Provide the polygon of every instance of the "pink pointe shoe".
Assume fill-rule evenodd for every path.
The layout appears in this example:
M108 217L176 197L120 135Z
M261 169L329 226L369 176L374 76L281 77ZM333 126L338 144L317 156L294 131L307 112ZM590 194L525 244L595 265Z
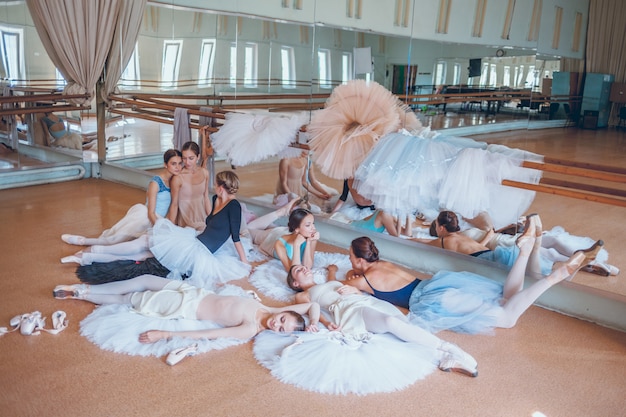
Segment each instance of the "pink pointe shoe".
M173 366L177 364L181 361L188 356L192 356L196 354L198 349L198 345L199 344L195 343L187 347L176 349L169 353L166 359L166 363L171 366Z

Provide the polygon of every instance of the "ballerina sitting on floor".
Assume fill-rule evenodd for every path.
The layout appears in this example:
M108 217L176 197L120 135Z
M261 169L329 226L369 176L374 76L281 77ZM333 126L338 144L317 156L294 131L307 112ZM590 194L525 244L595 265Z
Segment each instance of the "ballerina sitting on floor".
M255 219L248 223L247 232L256 246L265 254L280 260L286 272L293 264L302 264L312 267L316 247L320 236L315 227L315 220L313 214L308 210L301 208L292 209L301 200L293 199L286 205L270 213ZM287 227L273 226L273 222L289 214Z

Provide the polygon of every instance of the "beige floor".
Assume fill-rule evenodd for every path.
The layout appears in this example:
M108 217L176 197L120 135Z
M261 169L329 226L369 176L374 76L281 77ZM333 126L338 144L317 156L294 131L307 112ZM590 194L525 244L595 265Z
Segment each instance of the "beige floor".
M0 326L7 326L14 315L37 310L48 316L58 308L66 311L70 321L69 329L58 335L23 336L15 332L0 337L0 411L1 416L288 416L392 416L405 415L452 416L625 416L626 334L532 306L514 329L498 330L494 336L472 336L443 332L439 336L457 343L478 358L480 374L476 379L438 372L400 392L362 397L319 395L278 382L252 358L251 343L186 359L174 367L166 366L164 358L127 356L104 351L79 335L79 323L94 307L76 300L64 301L52 299L51 290L56 284L76 282L73 266L59 264L59 259L75 249L59 240L62 232L79 232L92 236L117 221L130 205L144 200L144 191L95 179L0 191L0 215L4 237L1 244L3 289L0 293ZM613 262L624 270L623 209L540 194L531 208L540 212L546 225L561 224L573 232L605 238ZM533 140L534 132L524 132L522 139L499 133L496 139L531 147L554 148L558 155L583 159L605 148L601 157L609 163L623 166L624 136L614 131L581 131L571 129L544 132ZM255 195L273 190L275 178L269 165L237 169L243 183L241 195ZM605 278L581 272L576 279L623 293L623 276ZM556 140L556 133L565 133L565 139ZM578 152L585 144L588 150Z

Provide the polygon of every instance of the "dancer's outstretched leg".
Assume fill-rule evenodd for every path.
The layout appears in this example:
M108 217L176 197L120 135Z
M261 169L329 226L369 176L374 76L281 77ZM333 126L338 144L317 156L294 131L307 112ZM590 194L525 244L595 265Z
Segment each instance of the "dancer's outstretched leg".
M282 217L289 216L291 210L295 203L300 199L294 198L285 205L272 212L266 214L262 216L255 219L248 223L248 229L252 229L261 230L265 229L270 226L273 222Z
M516 244L519 249L519 254L508 274L503 287L503 297L506 301L522 290L527 266L531 253L534 249L535 233L535 226L534 217L530 217L527 221L524 233L517 239Z
M135 292L150 291L157 291L162 289L172 280L152 275L142 275L131 279L95 285L82 284L68 285L58 285L53 291L54 297L58 299L65 299L69 298L86 300L96 304L128 304L130 301L130 295Z
M568 261L556 264L551 274L544 278L536 282L529 287L511 297L503 306L503 312L498 319L497 327L509 328L514 326L521 315L548 289L554 285L564 280L574 276L578 270L593 260L603 245L603 241L597 241L590 249L578 251L570 257Z
M531 272L540 276L542 275L541 260L542 234L542 223L540 218L538 214L531 214L527 220L527 223L531 218L534 223L535 233L535 242L532 250L530 256L528 263L528 270Z

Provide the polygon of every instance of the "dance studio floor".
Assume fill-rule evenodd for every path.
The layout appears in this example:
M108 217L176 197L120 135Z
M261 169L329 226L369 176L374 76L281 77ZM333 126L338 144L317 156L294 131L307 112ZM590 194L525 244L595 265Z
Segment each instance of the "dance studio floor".
M533 306L513 329L497 330L493 336L462 335L444 331L439 336L460 345L479 361L479 375L476 379L437 371L402 391L388 394L335 396L309 392L278 381L253 359L251 343L188 358L172 368L164 363L164 358L128 356L101 350L79 334L79 322L95 308L87 302L52 299L52 288L59 283L75 283L74 266L61 264L58 259L76 250L60 240L60 234L71 232L95 235L118 220L132 204L144 201L145 191L97 179L84 180L0 191L0 217L2 221L2 290L0 294L0 326L8 326L12 316L37 310L49 317L54 310L66 310L70 326L58 335L23 336L17 332L1 336L0 416L317 416L481 416L576 417L624 415L624 377L626 370L626 334ZM626 209L550 195L538 195L530 210L540 212L545 227L561 225L572 233L605 239L611 263L623 269L618 277L604 277L580 272L574 282L625 295L626 248L623 221ZM550 156L620 166L626 153L626 133L611 130L585 131L571 128L483 135L475 139L497 142ZM248 197L274 191L276 167L270 163L236 169L242 180L241 195ZM338 183L321 177L330 185L339 187ZM236 283L249 288L244 279ZM337 250L323 245L322 250Z

